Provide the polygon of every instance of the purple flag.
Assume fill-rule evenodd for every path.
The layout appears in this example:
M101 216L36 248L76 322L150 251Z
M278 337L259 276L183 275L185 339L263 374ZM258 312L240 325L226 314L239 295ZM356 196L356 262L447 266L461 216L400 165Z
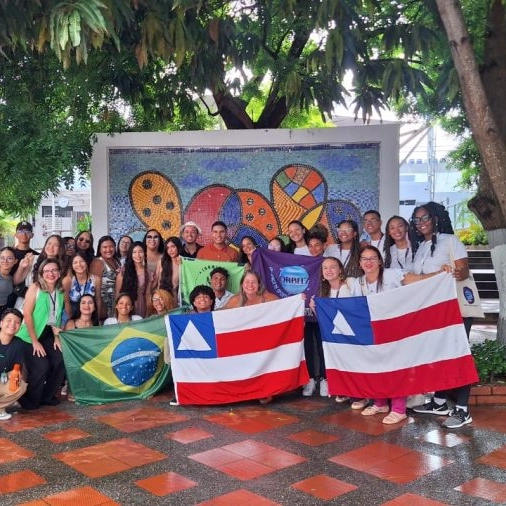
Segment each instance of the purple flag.
M253 252L252 263L252 270L258 272L262 279L268 291L273 293L282 298L297 294L306 293L305 307L306 305L306 320L316 321L308 306L310 300L313 295L318 296L320 276L321 264L324 259L323 257L316 257L277 252L265 249L258 248Z

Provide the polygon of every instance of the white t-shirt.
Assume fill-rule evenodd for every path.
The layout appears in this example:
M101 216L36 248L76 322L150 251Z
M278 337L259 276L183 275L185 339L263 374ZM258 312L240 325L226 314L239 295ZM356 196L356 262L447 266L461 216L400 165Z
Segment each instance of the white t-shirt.
M379 240L375 240L371 239L368 241L370 245L375 247L379 250L382 257L384 259L385 254L384 250L385 236L383 233Z
M335 290L331 289L330 292L329 297L332 298L340 298L351 297L352 295L349 285L353 283L355 278L347 278L345 282L343 283L339 289L340 290Z
M437 241L435 245L435 249L432 256L430 249L432 244L431 240L421 243L416 253L413 261L412 270L415 274L426 274L439 271L444 264L451 265L452 261L460 259L467 258L467 252L465 247L455 235L451 234L437 234Z
M324 257L333 257L339 259L345 268L350 256L351 249L342 249L340 245L334 244L330 244L326 249L324 253Z
M226 290L224 294L221 298L216 297L215 302L215 310L219 309L226 305L226 304L229 300L234 294L230 291Z
M412 256L412 248L408 247L404 249L399 249L395 244L390 247L391 263L389 268L397 269L401 269L405 272L412 272L413 259Z
M118 324L118 321L116 317L110 317L106 319L103 324L104 326L107 325ZM136 321L144 319L141 316L137 315L132 315L131 317L131 321Z
M293 252L293 254L298 255L311 256L307 245L300 247L296 247Z
M402 286L402 281L405 275L401 269L394 269L388 268L383 270L383 276L382 285L378 290L377 282L371 283L367 283L365 276L355 278L351 289L352 296L359 296L382 292L390 290Z

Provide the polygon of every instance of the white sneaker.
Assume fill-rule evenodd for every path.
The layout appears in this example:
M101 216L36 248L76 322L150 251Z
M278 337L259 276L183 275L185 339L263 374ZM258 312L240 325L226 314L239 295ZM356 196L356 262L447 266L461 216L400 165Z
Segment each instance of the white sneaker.
M416 395L412 395L407 397L406 406L408 408L413 408L417 406L424 405L427 400L426 395L424 394L418 394Z
M310 378L309 382L305 385L302 391L302 395L306 397L311 396L315 393L316 389L315 380L312 378Z
M4 410L0 410L0 420L7 420L11 418L13 416L9 413L8 413Z
M321 379L319 383L320 392L320 396L323 397L329 397L328 383L326 379Z

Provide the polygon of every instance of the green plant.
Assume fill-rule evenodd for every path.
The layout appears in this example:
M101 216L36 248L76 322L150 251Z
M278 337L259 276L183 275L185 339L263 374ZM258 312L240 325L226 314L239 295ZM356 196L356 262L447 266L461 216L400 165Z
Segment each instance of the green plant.
M486 233L481 224L472 224L467 228L456 231L456 234L464 245L484 245L488 244L488 238Z
M77 233L85 231L91 231L92 227L92 220L91 215L87 214L82 216L81 216L76 223Z
M492 382L499 377L506 375L506 346L498 341L492 340L485 340L484 342L475 344L472 345L471 350L478 372L479 377L481 382Z

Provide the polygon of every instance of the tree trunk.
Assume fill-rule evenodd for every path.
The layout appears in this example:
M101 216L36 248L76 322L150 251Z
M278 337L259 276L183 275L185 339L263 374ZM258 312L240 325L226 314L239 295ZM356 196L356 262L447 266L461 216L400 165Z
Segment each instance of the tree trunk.
M488 97L486 91L497 93L504 90L504 85L497 89L497 83L486 90L482 81L463 16L460 4L457 0L435 0L447 34L455 67L459 78L467 118L476 144L482 159L482 173L477 195L470 201L470 207L477 215L488 233L493 263L497 278L500 297L500 312L497 338L506 343L505 329L506 309L505 301L506 291L506 180L503 162L506 158L506 146L503 140L502 123L497 123L492 110L502 111L503 104L493 109ZM498 17L498 0L495 0L490 17ZM501 72L491 72L492 79L502 80ZM501 15L504 20L504 10Z

